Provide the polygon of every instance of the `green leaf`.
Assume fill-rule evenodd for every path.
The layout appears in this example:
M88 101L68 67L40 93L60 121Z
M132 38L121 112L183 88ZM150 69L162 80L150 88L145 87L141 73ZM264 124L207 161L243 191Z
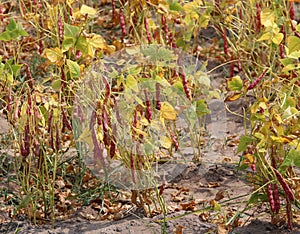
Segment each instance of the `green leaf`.
M241 78L239 77L241 76L235 76L227 80L227 86L230 91L238 91L242 90L243 86L243 82Z
M10 41L12 39L10 33L7 31L6 31L0 34L0 40L5 41Z
M59 90L60 92L61 86L61 80L57 79L58 80L54 80L52 83L52 88L53 90L58 92Z
M253 140L250 136L244 135L242 136L241 136L238 147L237 152L238 153L245 151L247 147Z
M300 151L293 149L291 149L280 166L279 169L281 171L285 171L286 168L290 166L295 166L300 167Z
M12 31L16 29L17 29L17 25L15 21L13 20L15 19L11 19L9 23L6 28L7 31Z
M22 65L18 64L14 64L14 66L13 64L11 68L13 76L15 77L19 75L20 73L20 71L22 67Z
M21 23L17 23L16 30L17 28L18 36L28 36L28 34L23 28Z
M126 80L126 87L135 91L136 92L138 92L139 91L138 84L137 80L133 77L135 76L129 75L127 75Z
M88 43L85 37L81 36L77 39L76 46L75 44L76 49L81 51L82 53L86 55L87 53L88 55Z
M261 199L261 195L257 192L254 193L253 192L248 201L248 204L254 204L258 203Z
M211 86L211 82L209 76L205 73L203 71L199 71L195 73L194 77L196 78L200 85L205 85L203 86L209 87Z
M9 73L10 74L14 76L15 77L19 75L20 73L20 72L22 65L18 64L14 64L14 59L11 59L7 60L4 66L4 70L7 70Z
M138 65L134 66L133 66L128 69L128 74L133 75L137 75L141 73L142 69L142 67Z
M159 60L166 61L170 61L175 58L174 52L171 50L167 49L163 47L159 48L156 55L156 59Z
M131 47L125 48L126 53L129 55L133 55L139 53L140 53L140 47L138 46L133 46Z
M62 44L62 52L66 52L67 51L72 47L73 47L75 43L75 39L74 38L66 37L65 37Z
M294 59L290 58L282 58L284 59L279 59L280 62L285 66L289 65L294 63Z
M170 11L175 11L179 12L183 11L183 7L177 2L179 1L168 1Z
M73 38L75 41L78 36L80 31L80 28L77 26L73 26L66 23L64 23L64 37L71 38Z
M69 69L71 78L74 78L72 79L79 77L80 75L80 66L75 62L68 59L67 60L67 65Z
M296 51L300 50L300 38L296 36L290 36L289 35L287 44L288 46L289 54Z
M28 34L23 28L21 23L17 23L12 19L11 19L4 32L0 34L0 40L6 41L15 40L19 38L21 36L28 36Z
M210 111L205 101L206 100L200 100L196 101L196 112L199 117L201 117L202 116L210 113Z

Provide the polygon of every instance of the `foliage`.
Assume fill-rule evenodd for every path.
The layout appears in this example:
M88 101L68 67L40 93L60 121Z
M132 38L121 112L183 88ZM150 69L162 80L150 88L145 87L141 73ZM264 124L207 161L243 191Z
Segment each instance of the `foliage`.
M295 19L294 2L281 0L267 1L240 0L192 1L171 0L113 1L102 5L75 1L37 1L21 0L18 5L7 2L0 6L1 31L0 36L1 49L0 66L0 96L1 104L9 122L15 161L16 182L21 188L17 191L19 203L13 214L24 213L35 221L51 218L56 220L60 187L56 181L72 180L67 198L71 200L78 196L75 204L84 192L84 179L90 175L81 159L86 152L83 143L87 143L91 150L100 157L106 149L111 158L119 159L130 169L132 182L136 182L136 170L148 169L152 163L159 160L158 151L172 155L180 150L186 139L180 138L182 129L177 125L178 115L183 114L187 122L196 161L201 159L201 140L204 115L210 113L205 100L221 96L216 90L212 90L205 66L196 70L184 65L184 55L173 51L184 51L202 57L214 56L225 65L229 64L227 84L228 93L225 101L233 101L250 96L256 98L245 114L246 125L251 126L241 138L237 151L242 154L240 165L242 169L250 167L253 171L250 181L255 189L248 201L249 206L267 202L274 222L280 222L283 213L287 218L288 226L292 229L293 206L299 206L299 180L293 168L299 167L299 65L300 49L299 45L300 27ZM200 31L211 24L219 34L219 38L208 51L208 55L202 54ZM115 64L123 68L105 71L104 57L108 58L115 52L125 50L127 57ZM148 205L151 194L134 188L132 198L138 206ZM87 122L75 120L72 126L72 114L80 116L80 100L92 111ZM83 78L89 75L97 79L93 82L99 85L98 89L92 91ZM161 207L160 212L165 212L162 195L163 185L155 191ZM67 152L76 145L79 154L75 157L68 156ZM85 99L75 96L84 89L84 93L97 93ZM134 65L127 59L143 53L143 58L136 58L139 63ZM116 132L116 125L126 122L123 132ZM153 132L160 133L159 147L155 147L156 139ZM182 97L180 105L172 97L177 95ZM143 152L138 152L138 145L143 145ZM143 162L136 158L141 155L145 157ZM147 178L151 183L154 179L149 174ZM104 28L112 33L103 33ZM136 148L128 151L129 145ZM77 164L75 169L71 162Z

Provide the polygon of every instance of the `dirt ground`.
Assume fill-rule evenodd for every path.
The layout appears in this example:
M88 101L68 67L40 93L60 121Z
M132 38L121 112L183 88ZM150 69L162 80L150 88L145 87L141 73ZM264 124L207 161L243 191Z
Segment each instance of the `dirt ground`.
M285 225L278 226L274 226L269 223L270 217L265 211L264 207L259 207L247 211L241 214L238 222L238 227L228 230L222 225L218 225L222 220L226 215L230 218L238 211L242 211L252 190L247 184L245 177L245 173L236 170L235 164L240 158L235 154L237 137L242 134L244 130L241 118L226 112L226 114L217 120L212 116L208 124L208 129L219 129L220 131L213 130L210 147L205 149L202 162L197 165L191 163L175 178L168 182L167 186L164 192L164 196L169 211L167 216L166 233L186 234L215 233L238 233L242 234L251 233L261 234L266 233L289 233ZM160 223L163 219L162 215L155 216L151 218L145 217L142 211L131 204L131 209L129 209L121 215L119 220L113 221L93 221L86 218L98 214L91 206L84 206L78 210L67 220L61 221L57 221L54 226L48 225L33 226L25 217L19 216L17 220L10 220L5 214L0 212L1 219L7 219L0 224L0 233L57 233L84 233L91 234L134 233L139 234L162 233L162 227ZM221 206L221 212L216 212L216 216L209 215L202 209L216 199ZM224 103L209 103L213 114L220 116L224 111ZM5 119L0 117L0 128L2 133L8 129ZM234 111L238 111L244 102L242 101L228 107ZM292 233L300 233L299 225L295 223L295 229ZM188 149L185 154L192 154ZM219 128L223 126L221 130Z

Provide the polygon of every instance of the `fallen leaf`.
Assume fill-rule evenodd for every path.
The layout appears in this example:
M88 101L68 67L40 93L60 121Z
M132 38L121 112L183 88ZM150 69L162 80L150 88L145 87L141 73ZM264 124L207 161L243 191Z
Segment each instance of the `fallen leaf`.
M221 224L219 226L218 224L217 233L220 234L227 234L229 232L226 228L225 225Z
M220 186L221 185L217 182L211 182L209 183L208 184L208 188L215 188Z
M217 201L219 201L223 199L224 197L224 190L222 189L220 190L219 190L215 196L214 200Z
M184 200L185 198L182 196L177 196L173 197L172 201L176 202L180 202Z
M203 213L199 214L200 221L201 220L205 222L208 221L208 220L210 216L208 212Z
M183 226L179 225L175 227L177 228L174 229L174 234L182 234L183 232Z
M193 211L195 209L196 203L194 200L192 200L188 203L182 203L179 205L183 208L182 209L187 211L190 210L188 211Z
M114 221L121 220L124 216L122 212L117 212L116 214L115 212L113 219Z

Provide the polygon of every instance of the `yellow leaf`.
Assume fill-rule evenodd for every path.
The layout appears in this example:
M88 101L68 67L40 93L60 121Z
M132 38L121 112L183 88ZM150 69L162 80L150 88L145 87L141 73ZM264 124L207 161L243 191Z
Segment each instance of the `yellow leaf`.
M67 5L71 7L71 5L76 1L74 0L67 0L66 3L67 1Z
M242 92L232 92L234 93L230 93L225 99L225 102L229 102L234 101L238 99L242 96Z
M146 136L144 137L148 137L148 134L145 132L137 128L133 127L133 128L136 133L136 134Z
M140 121L141 125L146 126L150 125L149 124L149 121L146 119L148 118L142 117Z
M273 10L269 9L264 9L261 13L261 21L262 25L264 25L266 27L272 26L275 21L275 15Z
M172 140L169 138L165 136L163 137L161 137L160 142L161 146L166 149L167 149L171 148L172 144Z
M287 137L281 137L271 136L272 140L279 143L289 143L293 140Z
M258 106L265 110L267 109L267 106L266 102L259 102Z
M125 85L127 86L125 87L131 89L136 92L140 91L139 90L138 85L138 83L134 76L130 75L127 75Z
M47 59L51 61L50 62L54 63L59 64L61 63L63 58L63 54L61 50L57 47L55 48L47 49L46 48L44 52L45 54Z
M105 49L106 47L106 43L104 39L101 35L95 34L97 35L95 35L91 38L89 39L88 37L87 41L89 44L95 48L101 49Z
M86 15L86 14L90 17L95 17L97 14L97 10L93 8L83 4L81 7L80 12L82 15Z
M244 158L244 162L247 163L253 164L255 161L255 156L251 154L247 154L243 156Z
M167 102L162 102L161 108L160 112L161 110L161 117L165 119L172 120L176 120L176 112L172 105Z
M258 42L266 40L270 40L272 36L270 32L266 32L268 33L264 33L259 39L257 39Z
M284 123L283 122L283 121L280 115L278 114L274 114L274 117L278 122L280 124Z
M283 33L278 33L274 35L272 39L272 42L276 44L277 45L279 45L283 39L284 37Z
M94 146L93 143L91 132L89 128L87 127L86 127L81 134L77 140L79 142L83 142L88 144L89 146L89 150L92 150Z

